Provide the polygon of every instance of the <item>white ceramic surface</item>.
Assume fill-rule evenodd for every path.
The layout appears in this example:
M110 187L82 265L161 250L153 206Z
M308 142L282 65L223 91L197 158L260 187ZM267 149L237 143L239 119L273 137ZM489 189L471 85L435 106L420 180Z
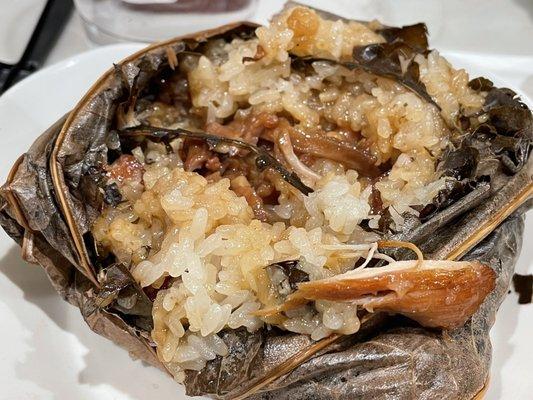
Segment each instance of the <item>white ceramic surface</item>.
M182 389L161 372L138 361L132 361L126 352L90 331L75 308L62 301L53 290L41 268L21 262L19 248L1 231L0 242L0 400L36 399L41 400L57 399L120 400L186 400ZM0 180L4 180L14 160L25 151L40 133L72 107L94 80L113 63L143 46L134 44L123 44L93 50L51 66L33 75L11 89L0 98L0 135L2 139L0 150ZM494 352L490 387L486 399L530 399L533 392L532 368L533 352L533 305L517 306L517 295L513 293L506 298L492 332ZM500 57L449 53L450 60L475 74L483 73L500 85L504 82L533 98L533 57ZM533 214L527 222L523 251L516 270L522 273L533 272Z

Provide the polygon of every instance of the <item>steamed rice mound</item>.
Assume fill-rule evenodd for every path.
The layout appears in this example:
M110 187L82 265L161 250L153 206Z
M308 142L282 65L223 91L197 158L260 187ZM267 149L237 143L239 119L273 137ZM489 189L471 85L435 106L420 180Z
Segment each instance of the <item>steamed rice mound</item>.
M272 153L314 190L307 197L276 176L248 174L246 168L232 170L232 174L208 171L210 163L216 166L222 161L215 156L196 169L182 153L187 145L181 139L172 141L170 153L165 145L150 142L110 166L109 181L118 185L123 201L115 207L107 206L91 230L103 252L112 252L118 260L131 266L133 277L145 288L156 291L153 310L154 328L152 335L160 358L180 382L186 369L199 370L218 355L226 355L227 347L217 334L224 329L247 328L251 333L267 324L320 339L333 333L352 334L360 328L355 304L318 301L274 317L258 318L253 312L278 305L291 290L284 273L273 265L297 261L299 270L311 281L343 273L374 258L388 258L376 251L379 234L373 232L385 211L392 217L391 230L401 230L406 214L414 214L430 202L446 184L436 171L437 159L451 142L451 127L461 111L474 114L483 105L484 97L468 88L468 75L462 70L456 70L435 51L414 58L420 67L420 78L441 111L395 81L316 60L306 71L292 68L290 55L319 57L340 60L350 57L353 47L384 41L377 24L322 20L313 10L297 7L276 18L269 26L256 29L257 37L247 40L215 41L202 57L184 60L182 72L190 95L189 118L182 118L183 111L158 105L148 108L136 118L164 127L198 129L255 143L265 139L272 143ZM341 155L310 148L307 138L323 143L342 143L348 155L362 150L374 168L389 170L375 180L343 161ZM258 134L254 136L242 121L251 121ZM255 185L258 179L269 179L268 189ZM266 217L259 220L256 207L258 203ZM375 211L375 196L379 197L381 211ZM274 203L265 200L275 195ZM197 146L194 151L208 151Z
M378 236L360 229L358 224L368 216L369 206L362 198L355 170L343 175L330 174L323 178L312 195L302 199L309 210L309 229L289 226L283 222L268 224L253 218L253 212L244 197L238 197L231 189L228 178L211 183L197 173L184 171L180 166L169 168L173 161L161 154L157 162L146 166L143 192L131 198L127 210L107 209L92 227L95 239L112 250L123 262L138 261L132 271L134 278L144 287L160 287L172 277L172 284L157 294L154 310L155 329L153 335L163 360L173 365L171 369L201 369L217 352L202 353L193 351L194 343L219 343L219 349L224 348L215 334L223 329L245 327L252 332L263 326L264 321L249 314L262 308L276 305L279 300L265 267L282 261L301 259L301 268L313 279L325 278L348 270L366 252L353 250L349 243L372 243ZM328 302L321 302L316 309L305 307L286 318L270 321L292 331L309 334L316 340L335 332L353 333L360 327L355 306L338 304L327 307Z

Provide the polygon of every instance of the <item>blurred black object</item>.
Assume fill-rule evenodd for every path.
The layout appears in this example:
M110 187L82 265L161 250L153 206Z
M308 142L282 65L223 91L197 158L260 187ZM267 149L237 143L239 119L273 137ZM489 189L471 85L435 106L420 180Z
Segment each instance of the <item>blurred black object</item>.
M0 62L0 95L13 85L41 67L46 59L48 54L55 44L65 25L68 20L73 8L73 4L72 0L47 0L46 4L35 28L20 60L15 65L6 64Z
M145 2L122 0L125 6L131 9L152 12L163 12L167 13L171 12L182 13L209 13L213 14L220 13L225 13L239 10L249 6L250 0L177 0L173 2L162 1L161 3L153 2Z

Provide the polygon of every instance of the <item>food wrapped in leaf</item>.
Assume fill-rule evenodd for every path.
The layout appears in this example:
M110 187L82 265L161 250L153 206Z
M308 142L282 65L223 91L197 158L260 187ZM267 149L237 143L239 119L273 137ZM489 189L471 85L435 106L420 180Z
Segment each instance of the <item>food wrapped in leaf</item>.
M2 190L1 226L21 245L24 259L42 265L58 292L77 308L92 329L127 349L133 355L160 368L185 385L188 394L224 399L399 399L472 398L484 387L489 375L491 351L489 331L508 286L521 245L524 213L533 190L530 154L533 132L532 113L512 90L496 88L487 78L471 79L429 48L424 24L396 28L348 20L292 4L267 26L240 23L151 46L116 65L98 81L69 114L43 134L14 166Z

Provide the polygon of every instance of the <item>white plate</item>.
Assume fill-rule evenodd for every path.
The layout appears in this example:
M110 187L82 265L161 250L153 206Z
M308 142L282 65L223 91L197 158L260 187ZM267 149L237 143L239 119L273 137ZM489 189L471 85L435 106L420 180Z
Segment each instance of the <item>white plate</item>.
M174 400L187 399L181 388L161 372L138 361L132 361L126 352L91 331L83 321L77 309L62 301L50 285L44 273L39 267L27 264L20 259L20 250L2 230L0 237L0 400L36 399L73 399L126 400L154 398L161 400ZM4 180L15 159L26 150L40 133L70 109L100 74L117 61L143 47L136 44L122 44L93 50L42 70L17 85L0 97L0 135L2 142L0 149L0 180ZM533 391L530 363L533 358L533 305L517 306L517 295L511 293L505 301L492 331L494 351L490 388L486 399L528 399ZM481 74L493 78L498 85L504 80L510 87L523 88L528 78L527 71L533 71L533 58L522 57L514 59L460 54L448 54L454 65L461 66L475 74ZM525 245L517 269L520 273L533 272L533 248ZM533 237L533 218L528 218L524 244Z

